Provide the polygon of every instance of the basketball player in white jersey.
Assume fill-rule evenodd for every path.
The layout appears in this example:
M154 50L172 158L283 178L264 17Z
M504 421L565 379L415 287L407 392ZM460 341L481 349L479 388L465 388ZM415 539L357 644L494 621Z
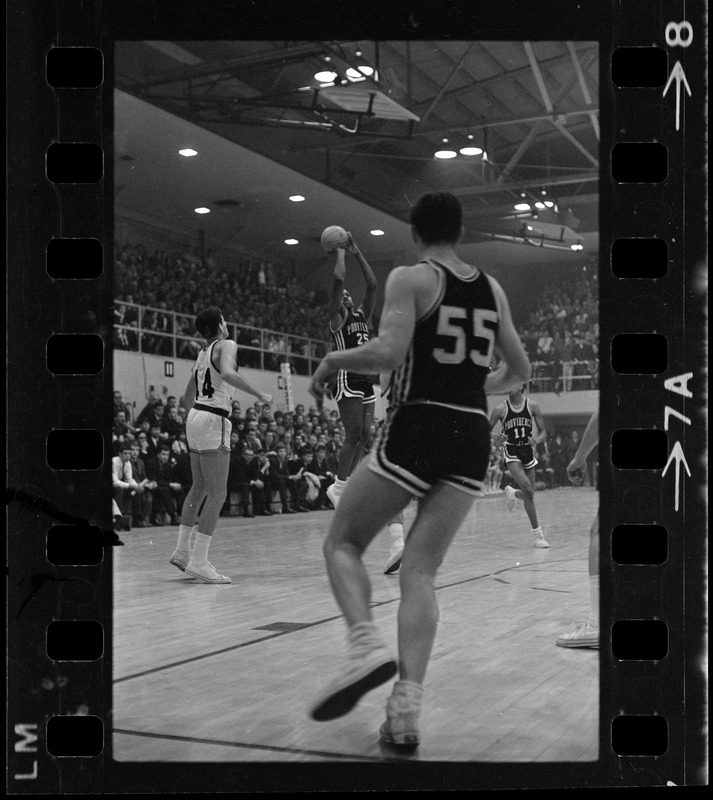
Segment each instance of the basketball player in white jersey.
M258 391L238 374L237 344L228 338L228 328L219 308L211 307L199 313L194 326L207 342L197 356L184 396L185 407L189 409L186 424L187 443L189 448L192 474L192 485L184 501L176 548L170 558L170 563L202 583L223 584L232 582L229 577L219 574L208 560L208 550L226 494L230 455L230 436L232 425L229 419L234 388L255 396L261 402L269 405L273 401L271 395ZM196 530L195 542L191 551L191 535ZM198 513L205 497L205 503L198 522Z
M502 431L495 436L496 445L503 447L505 466L519 489L507 486L505 490L508 510L513 511L517 499L522 501L532 529L533 546L537 548L549 548L549 544L546 540L538 521L534 498L535 490L535 468L538 462L535 453L535 446L545 440L547 433L539 404L524 395L524 384L511 392L506 400L494 408L490 418L491 431L500 422ZM538 431L536 436L534 430L535 425Z
M531 366L512 322L507 299L499 284L477 268L460 260L454 248L464 232L460 202L450 193L440 192L424 195L411 210L412 235L423 257L419 264L394 268L388 278L379 335L362 346L328 353L314 373L310 390L318 398L337 369L370 375L395 370L393 410L378 444L351 476L338 505L323 548L332 589L348 628L349 657L343 672L320 692L309 713L316 721L328 721L348 713L364 694L398 674L380 731L382 742L411 748L420 742L419 720L424 680L439 620L434 578L453 538L480 493L491 453L486 393L505 393L529 378ZM398 613L398 662L391 654L372 619L370 580L361 557L370 542L415 497L419 499L416 517L407 535L399 574L401 595ZM491 372L495 354L503 359L502 365Z

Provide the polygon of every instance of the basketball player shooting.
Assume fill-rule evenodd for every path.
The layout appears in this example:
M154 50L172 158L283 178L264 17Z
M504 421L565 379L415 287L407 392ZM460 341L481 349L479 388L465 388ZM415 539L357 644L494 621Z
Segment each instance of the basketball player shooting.
M352 349L369 342L369 324L374 307L377 283L374 273L349 232L346 243L337 247L330 302L328 307L329 327L337 350ZM333 506L337 507L348 478L360 461L374 416L376 396L370 376L339 369L331 389L338 406L339 414L345 430L345 439L341 449L335 482L327 490L326 494ZM366 289L361 304L356 308L351 295L344 287L346 275L346 248L355 256L366 282Z
M510 485L505 488L507 507L509 511L513 510L517 499L522 501L531 525L534 539L533 546L537 548L548 548L549 544L545 539L538 521L534 499L536 478L535 469L538 462L535 455L535 446L546 439L547 433L539 404L524 395L525 385L521 385L509 394L506 400L494 408L490 418L491 432L500 421L502 429L495 437L496 444L503 447L505 464L508 472L519 488L514 490ZM534 425L537 425L538 433L534 436Z

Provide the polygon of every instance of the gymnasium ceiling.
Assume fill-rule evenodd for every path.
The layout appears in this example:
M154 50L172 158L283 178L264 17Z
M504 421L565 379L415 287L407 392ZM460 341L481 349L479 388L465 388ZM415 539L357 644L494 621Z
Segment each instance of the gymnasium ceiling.
M324 226L339 223L353 231L365 253L375 256L412 251L408 221L410 205L426 191L447 190L460 197L465 213L465 256L477 245L479 254L501 264L580 262L598 251L599 112L598 103L599 62L597 42L417 41L356 42L352 41L277 42L273 41L147 42L118 42L115 63L115 186L117 210L167 220L184 228L206 228L214 250L230 242L272 260L311 260L324 255L317 242ZM314 75L327 69L337 73L333 86L320 86ZM459 155L447 160L433 157L439 149L453 149ZM194 158L182 158L177 151L188 146L199 152ZM462 147L479 147L486 155L461 155ZM515 203L529 203L531 212L516 212ZM201 205L212 210L199 218L193 209ZM289 195L303 194L305 202L289 202ZM288 236L300 239L297 247L284 244ZM370 236L371 229L383 229L384 236ZM376 75L355 81L371 68Z

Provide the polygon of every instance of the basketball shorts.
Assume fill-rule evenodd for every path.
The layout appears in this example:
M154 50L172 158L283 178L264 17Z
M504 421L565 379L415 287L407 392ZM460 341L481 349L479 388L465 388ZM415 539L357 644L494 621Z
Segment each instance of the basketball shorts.
M346 398L356 397L361 399L364 404L375 403L376 397L373 384L370 377L365 375L339 370L337 377L336 384L333 388L332 392L334 399L338 402Z
M221 449L230 450L230 434L232 430L232 424L229 419L207 411L191 408L188 413L186 424L186 434L189 451L196 453L204 453L215 452Z
M527 470L535 467L538 463L536 458L530 445L518 446L505 444L504 449L504 455L506 464L518 461L522 463L523 468Z
M383 427L381 436L369 457L370 470L391 480L409 491L416 497L424 497L437 482L443 482L463 492L476 496L480 493L487 470L490 454L490 431L487 417L483 413L462 411L433 404L416 403L395 408Z

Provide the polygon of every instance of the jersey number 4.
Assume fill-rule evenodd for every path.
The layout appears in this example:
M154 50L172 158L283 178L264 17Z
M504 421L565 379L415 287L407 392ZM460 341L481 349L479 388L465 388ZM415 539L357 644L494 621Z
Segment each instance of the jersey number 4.
M437 334L455 339L453 345L449 348L434 348L433 355L438 362L444 364L458 364L466 359L466 333L465 324L469 318L466 308L451 306L440 306ZM472 361L478 366L489 367L492 362L498 316L497 312L489 309L473 309L472 321L473 327L472 336L482 342L481 346L470 350L469 355Z
M197 373L194 376L197 395L212 398L214 391L211 380L210 369L206 369L201 391L199 390Z

